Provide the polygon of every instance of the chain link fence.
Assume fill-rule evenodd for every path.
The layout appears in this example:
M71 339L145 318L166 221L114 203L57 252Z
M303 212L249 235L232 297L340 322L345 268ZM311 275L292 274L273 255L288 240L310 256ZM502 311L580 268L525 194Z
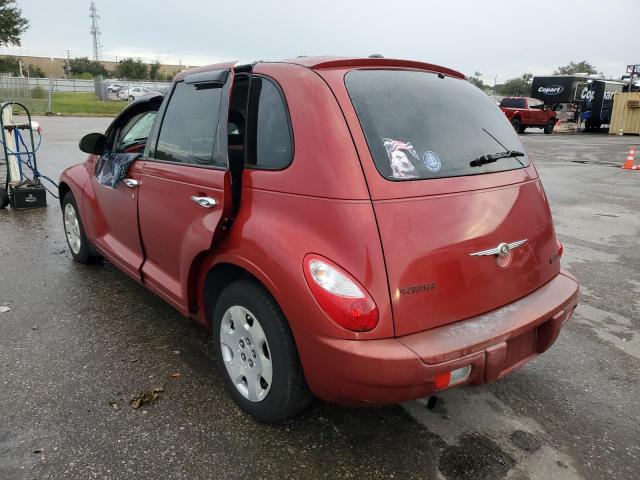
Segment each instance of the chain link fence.
M23 104L31 111L45 111L47 99L47 93L42 87L38 87L32 84L29 78L25 77L0 77L0 103L11 102L17 102Z
M21 77L13 77L0 74L0 102L18 102L24 104L32 113L39 114L55 111L55 105L52 105L52 95L60 93L94 93L101 101L126 101L137 98L142 94L157 92L165 93L171 83L165 82L141 81L98 78L94 80Z

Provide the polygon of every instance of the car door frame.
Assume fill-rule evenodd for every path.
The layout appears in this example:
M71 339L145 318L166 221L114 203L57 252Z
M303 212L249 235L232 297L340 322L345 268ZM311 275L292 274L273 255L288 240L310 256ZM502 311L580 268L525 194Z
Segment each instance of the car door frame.
M145 251L145 258L141 268L142 280L148 288L168 302L186 316L194 309L192 303L196 298L190 290L189 285L195 273L191 271L192 266L199 255L209 251L228 229L232 211L231 179L227 143L227 126L234 73L232 66L219 70L215 70L193 73L175 80L158 113L157 119L152 128L142 160L142 173L138 211L141 242ZM155 154L167 110L179 82L200 83L212 82L220 72L225 72L226 77L223 83L219 112L225 112L224 122L219 120L214 142L214 152L220 155L224 155L225 167L189 164L155 158ZM170 278L162 266L154 262L150 238L146 238L148 234L146 214L150 207L147 203L149 188L150 176L184 184L196 181L193 169L201 169L208 172L210 177L218 177L222 201L211 210L201 209L201 220L190 224L191 234L180 245L180 261L178 278ZM197 202L193 201L188 206L198 209ZM199 189L195 188L191 201ZM180 196L177 201L185 201Z

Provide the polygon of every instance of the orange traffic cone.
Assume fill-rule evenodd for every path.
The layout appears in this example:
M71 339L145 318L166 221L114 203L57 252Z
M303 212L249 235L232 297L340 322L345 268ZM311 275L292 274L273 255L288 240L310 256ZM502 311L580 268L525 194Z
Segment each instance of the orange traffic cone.
M634 169L634 159L635 151L634 147L630 147L629 153L624 163L622 168L625 169Z

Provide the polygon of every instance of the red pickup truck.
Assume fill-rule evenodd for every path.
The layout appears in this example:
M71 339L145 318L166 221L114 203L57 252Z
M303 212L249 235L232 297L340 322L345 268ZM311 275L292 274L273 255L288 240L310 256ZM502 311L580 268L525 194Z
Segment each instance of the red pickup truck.
M520 97L504 97L500 103L500 107L518 133L523 133L527 127L543 128L545 134L551 134L557 121L556 112L543 102L534 98Z

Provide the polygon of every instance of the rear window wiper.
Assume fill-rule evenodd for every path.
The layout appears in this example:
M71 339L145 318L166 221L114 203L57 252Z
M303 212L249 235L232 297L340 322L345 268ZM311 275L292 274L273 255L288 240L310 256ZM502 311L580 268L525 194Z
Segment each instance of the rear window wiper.
M492 134L485 128L482 128L483 131L502 147L506 150L505 151L492 154L484 155L475 159L470 162L470 167L478 167L490 163L492 163L502 158L515 158L523 167L526 165L517 158L518 157L525 156L525 153L518 151L509 149Z
M495 162L500 159L505 158L510 158L521 157L525 155L525 153L519 151L513 150L507 150L509 151L500 152L493 154L489 154L481 156L471 161L469 165L472 167L478 167L486 164Z

